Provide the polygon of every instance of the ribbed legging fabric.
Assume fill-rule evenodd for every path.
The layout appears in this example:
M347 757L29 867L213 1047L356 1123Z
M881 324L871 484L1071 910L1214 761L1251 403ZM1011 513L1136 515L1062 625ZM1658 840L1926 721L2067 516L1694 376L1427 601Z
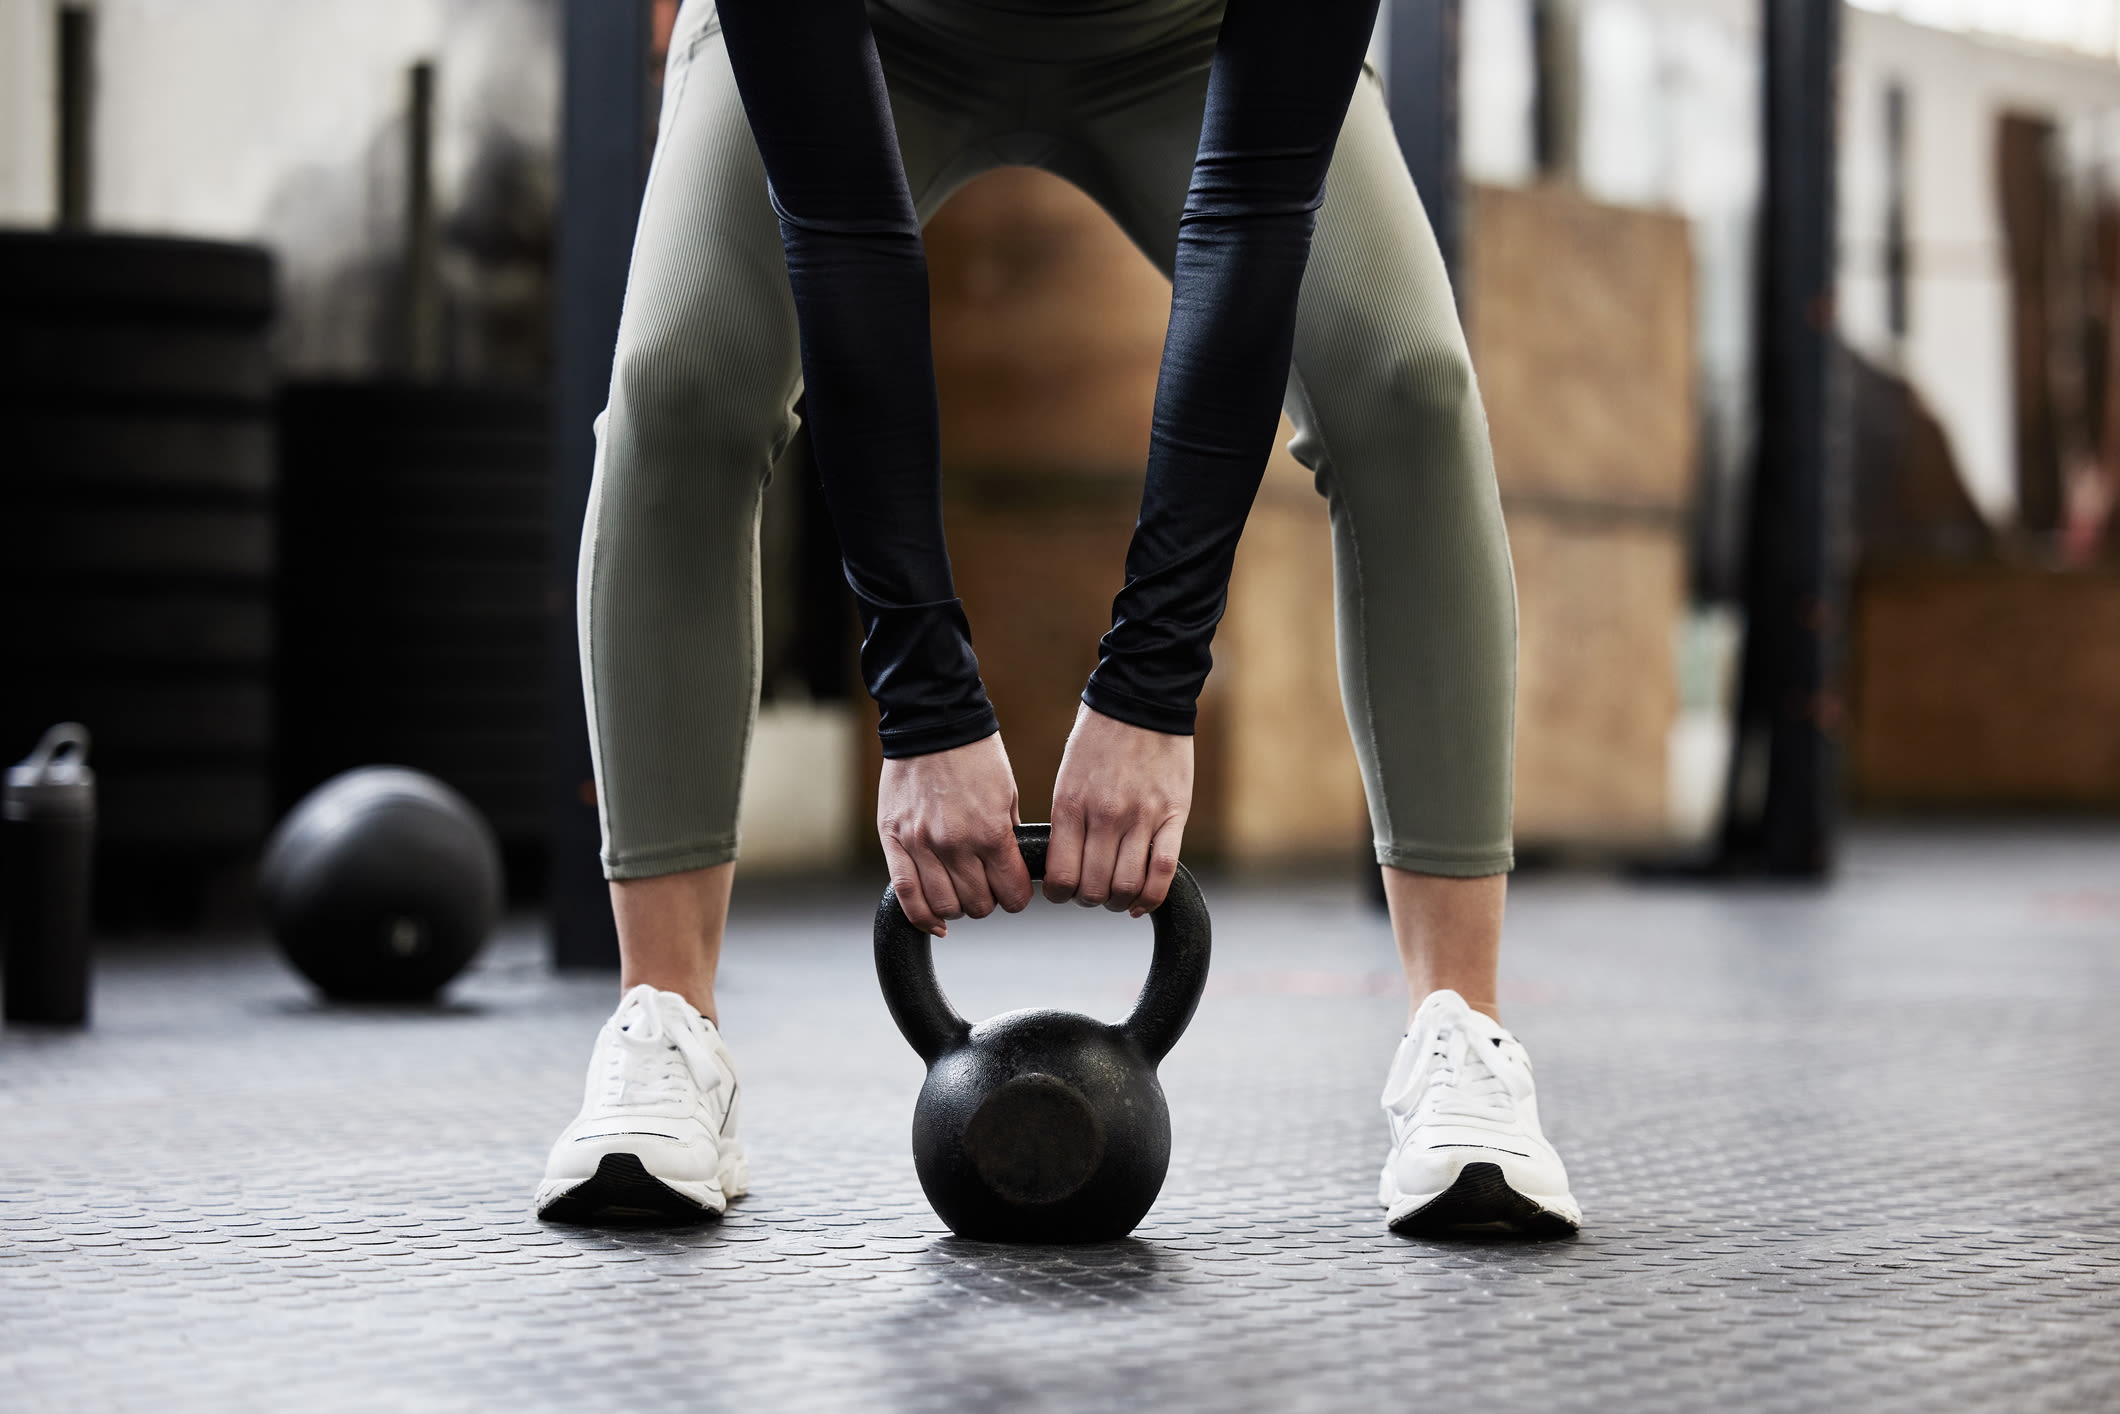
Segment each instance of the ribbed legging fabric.
M797 326L777 225L711 4L688 0L673 35L657 147L639 224L580 558L578 618L608 875L636 879L735 859L738 802L759 687L758 525L765 481L792 433L800 379ZM1379 862L1426 873L1475 877L1509 869L1515 637L1514 590L1483 412L1440 255L1401 157L1373 74L1358 85L1332 164L1303 287L1286 407L1298 431L1291 451L1314 473L1332 522L1341 688L1367 791ZM873 0L870 5L911 190L923 221L968 180L999 165L1039 165L1081 186L1167 274L1196 147L1219 6L1197 0L1142 0L1071 17L1067 6L998 8L971 0Z

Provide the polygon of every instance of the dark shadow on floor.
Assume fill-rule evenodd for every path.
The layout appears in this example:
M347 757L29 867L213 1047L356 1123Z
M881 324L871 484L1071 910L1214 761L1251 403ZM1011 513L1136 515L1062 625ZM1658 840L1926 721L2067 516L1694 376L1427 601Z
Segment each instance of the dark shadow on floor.
M1186 1255L1138 1238L1083 1245L1024 1245L981 1242L950 1236L936 1239L915 1263L972 1295L999 1302L1063 1307L1128 1301L1166 1285L1192 1267Z

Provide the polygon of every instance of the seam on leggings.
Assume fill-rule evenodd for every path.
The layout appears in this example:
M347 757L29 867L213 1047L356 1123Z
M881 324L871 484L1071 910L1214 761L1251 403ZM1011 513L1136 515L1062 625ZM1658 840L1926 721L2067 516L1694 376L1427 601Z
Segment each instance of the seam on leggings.
M1487 877L1511 872L1515 863L1513 849L1497 853L1489 851L1460 854L1378 844L1375 851L1378 864L1426 875L1459 878Z
M1353 513L1348 509L1348 540L1353 552L1356 587L1355 600L1360 617L1355 636L1358 646L1357 665L1362 686L1362 726L1368 740L1370 760L1375 763L1375 787L1390 836L1397 836L1391 802L1386 784L1376 723L1367 626L1368 610L1362 548ZM1289 382L1292 393L1299 399L1319 449L1321 470L1315 474L1314 484L1329 505L1336 495L1346 510L1344 486L1338 470L1338 464L1318 417L1300 369L1292 363ZM1385 851L1397 848L1394 843L1372 840L1381 862ZM1328 492L1322 483L1329 481L1332 489Z
M677 127L681 107L689 87L689 80L698 61L699 51L709 36L719 33L718 9L713 20L682 52L682 63L669 65L664 73L666 83L673 70L676 81L675 90L664 93L661 109L657 115L656 139L651 153L650 168L644 179L638 211L645 213L662 165L664 138ZM641 225L637 215L635 239L629 246L628 272L629 280L633 258L637 254Z
M712 867L734 861L738 854L737 839L732 835L725 835L688 845L624 853L615 857L607 855L603 861L605 877L614 881L654 877Z

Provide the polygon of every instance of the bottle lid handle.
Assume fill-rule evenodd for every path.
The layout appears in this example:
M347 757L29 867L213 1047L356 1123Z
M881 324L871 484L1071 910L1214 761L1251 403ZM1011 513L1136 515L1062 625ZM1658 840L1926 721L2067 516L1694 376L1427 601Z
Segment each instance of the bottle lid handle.
M77 722L62 722L48 729L30 755L16 767L17 781L24 784L51 784L70 783L80 780L86 770L92 735L86 726Z

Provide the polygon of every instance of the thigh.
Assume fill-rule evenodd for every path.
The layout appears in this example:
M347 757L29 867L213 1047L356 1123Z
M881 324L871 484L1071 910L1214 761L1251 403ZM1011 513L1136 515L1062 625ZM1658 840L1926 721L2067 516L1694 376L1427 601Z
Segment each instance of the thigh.
M1482 446L1467 470L1484 471L1484 424L1447 269L1389 121L1380 82L1366 72L1354 94L1330 170L1300 300L1288 409L1299 433L1291 450L1322 477L1332 474L1404 473L1412 448L1384 457L1358 455L1352 440L1357 427L1374 427L1379 437L1409 416L1458 424L1470 417Z
M1299 455L1315 446L1318 416L1356 412L1402 376L1428 374L1453 398L1463 394L1470 367L1446 269L1393 133L1376 73L1366 70L1356 88L1330 170L1300 301L1292 383L1305 379L1320 385L1307 400L1292 387L1288 410L1299 428ZM1167 277L1173 269L1177 229L1196 157L1208 70L1197 58L1139 86L1124 105L1081 120L1075 141L1064 146L1051 167L1090 192Z
M689 0L674 28L656 145L632 254L614 372L609 431L656 442L681 437L692 461L765 470L776 460L796 425L791 409L801 390L799 335L780 236L763 169L731 70L715 6L707 0ZM884 55L908 183L924 219L960 184L997 163L981 144L993 124L971 105L954 106L895 78L893 60L931 67L936 58L902 42Z
M727 59L716 8L709 0L692 0L683 7L673 33L655 149L636 230L616 351L607 434L634 443L661 464L765 473L793 433L791 407L800 390L799 337L779 233L764 174Z

